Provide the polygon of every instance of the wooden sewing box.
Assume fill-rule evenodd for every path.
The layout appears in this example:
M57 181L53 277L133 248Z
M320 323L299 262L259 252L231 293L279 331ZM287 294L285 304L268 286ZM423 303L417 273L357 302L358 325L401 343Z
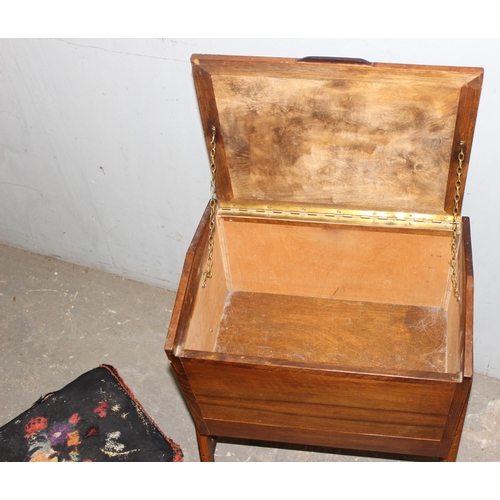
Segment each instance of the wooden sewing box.
M212 196L188 250L165 346L174 373L194 421L201 461L213 461L217 438L284 443L451 461L456 459L473 377L473 270L469 219L460 214L483 76L481 68L370 63L361 59L310 57L304 59L193 55L191 61L212 176Z

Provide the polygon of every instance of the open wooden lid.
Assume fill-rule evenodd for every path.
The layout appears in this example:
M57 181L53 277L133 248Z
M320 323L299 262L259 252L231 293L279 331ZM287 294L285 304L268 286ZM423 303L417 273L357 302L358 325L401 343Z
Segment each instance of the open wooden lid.
M365 61L321 58L290 59L205 55L193 55L191 60L202 120L208 147L212 136L212 127L216 127L217 196L221 205L281 207L318 207L444 215L453 214L456 176L461 141L465 142L462 181L462 192L467 170L483 76L482 68L446 67L369 63Z

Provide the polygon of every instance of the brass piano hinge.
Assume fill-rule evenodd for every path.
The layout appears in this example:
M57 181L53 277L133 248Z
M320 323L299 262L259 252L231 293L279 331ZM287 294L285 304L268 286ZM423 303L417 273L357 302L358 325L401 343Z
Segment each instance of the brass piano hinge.
M286 219L359 225L394 226L413 228L452 230L453 217L449 215L426 214L352 210L320 207L316 208L309 208L262 205L257 204L247 205L239 205L220 203L219 212L222 216L232 216Z
M215 178L216 170L215 158L216 148L216 127L212 126L212 136L210 146L210 159L211 181L210 217L209 224L208 251L207 265L203 275L202 288L205 288L207 279L212 277L213 252L214 242L215 220L215 211L217 203L216 188L216 176Z
M459 228L461 220L460 213L460 207L459 207L461 196L460 192L461 186L461 178L463 171L463 163L465 156L464 152L465 142L461 140L460 145L460 151L458 155L457 177L455 185L454 205L453 216L452 250L451 253L451 278L454 294L457 300L460 301L460 294L457 271L457 260L458 250L457 248L459 232Z

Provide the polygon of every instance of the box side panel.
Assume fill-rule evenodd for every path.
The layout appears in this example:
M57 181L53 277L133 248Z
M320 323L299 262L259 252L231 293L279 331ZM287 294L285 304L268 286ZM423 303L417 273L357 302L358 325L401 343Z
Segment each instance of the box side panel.
M210 207L207 206L187 253L172 314L165 346L166 353L175 351L177 347L181 347L196 350L212 350L215 346L219 325L227 294L227 283L225 275L225 261L222 255L224 251L221 232L217 224L215 228L214 235L212 277L207 279L206 286L202 288L203 274L207 267L208 251Z
M200 276L200 270L201 262L206 259L206 251L209 229L209 224L210 209L207 205L187 252L175 301L165 345L165 349L167 354L172 351L183 341L188 323L193 311L193 305Z
M460 263L462 271L460 275L461 281L460 285L461 303L461 320L464 331L461 347L461 358L463 365L463 381L457 387L446 427L443 436L440 452L447 450L450 441L449 454L445 457L445 461L455 461L458 451L473 379L473 320L474 298L474 283L470 221L468 217L462 217L462 231Z
M457 273L460 298L456 298L451 287L451 278L449 282L448 305L447 358L447 372L459 372L468 377L472 377L472 349L473 305L473 281L472 252L470 228L470 221L468 217L463 217L460 241L458 246Z
M474 305L474 280L473 269L472 244L470 230L470 221L468 217L463 217L463 236L462 240L463 248L465 275L465 286L463 287L462 294L464 298L465 331L464 352L464 376L469 377L473 377L473 327Z
M457 300L450 287L448 294L448 300L447 315L448 317L446 339L446 372L451 373L461 373L463 369L464 339L464 327L463 302Z
M337 373L284 367L249 365L183 358L183 365L210 434L266 440L380 451L437 456L453 397L456 384L446 382L349 375Z
M183 347L187 349L209 351L214 350L221 318L225 305L227 290L224 266L222 255L223 251L219 227L217 225L214 234L212 277L208 278L204 288L202 277L207 265L208 251L208 244L200 263L199 269L196 270L197 276L195 297L192 314L188 325L186 334L184 338Z

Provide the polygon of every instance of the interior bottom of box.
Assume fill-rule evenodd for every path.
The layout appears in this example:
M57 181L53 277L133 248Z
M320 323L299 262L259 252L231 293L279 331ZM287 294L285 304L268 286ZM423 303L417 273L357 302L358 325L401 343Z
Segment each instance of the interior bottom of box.
M337 300L296 296L235 291L228 293L215 349L219 353L278 359L310 363L323 363L350 369L418 371L446 372L447 313L443 308Z

